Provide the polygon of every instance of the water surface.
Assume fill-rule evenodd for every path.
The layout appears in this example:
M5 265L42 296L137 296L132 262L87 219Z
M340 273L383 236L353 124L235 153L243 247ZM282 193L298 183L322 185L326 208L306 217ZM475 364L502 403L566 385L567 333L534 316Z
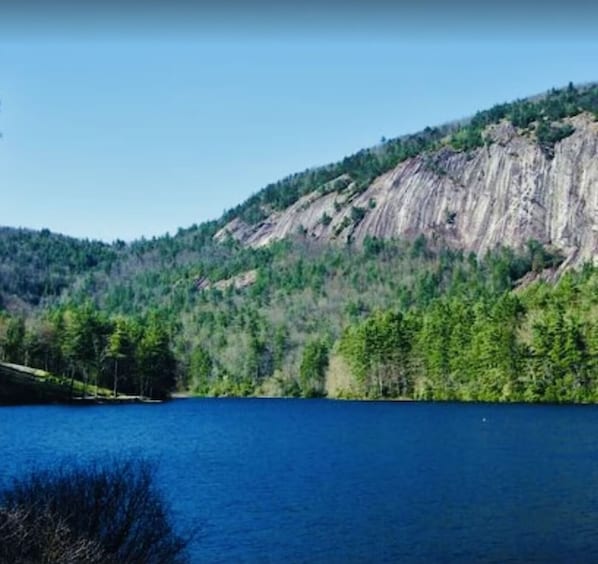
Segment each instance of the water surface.
M181 528L199 524L201 533L192 547L193 562L451 562L585 562L598 561L598 407L360 402L338 402L322 400L196 399L153 405L75 407L61 406L9 407L0 409L0 480L6 480L27 468L50 466L67 457L83 461L109 455L140 455L159 462L159 479Z

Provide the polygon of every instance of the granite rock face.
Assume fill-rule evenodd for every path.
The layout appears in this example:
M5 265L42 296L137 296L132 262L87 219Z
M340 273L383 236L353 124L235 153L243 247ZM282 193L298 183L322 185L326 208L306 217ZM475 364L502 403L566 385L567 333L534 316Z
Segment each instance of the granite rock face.
M229 235L247 245L259 246L297 234L320 241L362 244L367 235L383 238L413 238L421 234L441 239L449 245L480 254L499 245L519 248L531 238L561 250L566 258L564 267L586 261L598 261L598 124L591 115L582 114L568 120L575 128L574 133L556 144L553 159L546 155L530 133L522 133L509 123L504 122L488 128L484 134L493 142L473 151L459 152L446 148L408 160L374 180L366 190L352 195L350 187L343 192L323 194L317 190L305 196L285 210L273 213L259 224L251 226L236 218L215 236L221 238Z

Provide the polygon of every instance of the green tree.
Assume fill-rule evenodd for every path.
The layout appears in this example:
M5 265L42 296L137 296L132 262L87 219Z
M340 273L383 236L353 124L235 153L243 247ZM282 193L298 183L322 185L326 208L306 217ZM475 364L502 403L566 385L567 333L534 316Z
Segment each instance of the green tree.
M131 380L131 373L134 369L135 355L135 346L133 330L129 321L122 317L118 317L114 323L113 329L108 338L105 353L106 358L110 359L113 365L112 380L113 397L118 397L119 378L123 376L123 365L125 368L125 378ZM127 368L129 373L127 375Z
M304 348L301 361L299 373L299 381L301 393L304 397L313 397L325 395L325 375L328 364L328 359L329 345L325 339L317 338L307 342Z
M138 385L139 395L159 399L165 399L176 385L176 360L170 347L170 337L162 322L157 315L151 315L146 321L138 347Z
M3 341L2 345L3 359L8 362L20 364L24 363L25 343L25 320L21 317L10 317L5 328Z
M366 394L379 397L390 396L410 396L413 392L413 381L410 363L410 355L413 343L413 328L411 320L399 312L390 311L386 312L377 311L359 324L348 328L343 334L340 344L341 353L349 363L353 373L364 388Z
M210 390L210 383L212 375L213 366L213 362L208 352L203 347L199 346L194 348L190 360L189 373L191 380L191 385L194 392L205 396Z
M101 353L104 349L100 342L102 336L100 330L101 322L97 312L92 304L88 303L80 307L67 308L63 314L63 328L61 336L61 351L67 363L71 379L71 389L78 374L84 383L83 395L86 395L91 372L96 378L96 383L101 359Z

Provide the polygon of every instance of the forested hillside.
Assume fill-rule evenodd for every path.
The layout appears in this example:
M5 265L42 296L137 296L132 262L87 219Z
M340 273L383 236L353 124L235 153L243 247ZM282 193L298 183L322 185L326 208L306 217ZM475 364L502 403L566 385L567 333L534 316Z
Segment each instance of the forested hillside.
M589 263L563 275L565 256L558 247L524 239L513 249L497 246L479 255L454 246L449 237L412 233L410 237L383 239L366 235L357 246L347 236L345 245L324 243L305 229L296 231L283 240L253 248L225 233L231 220L259 224L270 212L284 210L312 191L341 193L348 201L399 162L427 154L433 168L435 151L448 147L464 155L495 142L484 134L488 126L503 120L524 131L540 146L544 159L553 159L558 143L575 132L566 120L581 113L598 114L598 86L578 88L571 86L538 98L497 106L466 121L389 141L328 166L298 174L271 185L218 220L180 230L175 234L126 244L83 241L43 231L0 228L0 360L33 366L127 393L164 397L176 386L201 394L387 397L482 400L591 401L598 400L598 270ZM358 224L369 211L354 205L348 220ZM446 208L442 212L448 233L456 219ZM335 220L328 215L321 224Z
M407 312L398 309L376 312L363 321L346 327L336 351L345 362L355 379L344 393L380 397L387 396L442 400L590 402L598 401L598 269L587 266L580 272L567 274L555 285L536 283L523 291L490 294L474 299L466 295L448 296L435 300L426 307Z
M34 318L5 317L0 326L3 359L49 369L124 392L163 396L175 381L197 393L221 395L342 395L360 397L408 397L438 399L546 400L592 401L596 392L596 303L598 299L598 271L592 267L567 275L556 285L539 281L522 290L513 290L520 281L553 272L562 259L531 241L521 255L502 248L481 258L436 246L421 237L412 242L369 240L362 251L333 247L322 248L308 241L284 242L258 251L231 246L224 249L238 269L252 269L251 285L235 287L232 268L227 284L211 285L209 275L224 276L218 260L199 271L193 268L170 269L170 279L133 279L124 295L120 286L91 302L82 293Z
M99 270L109 275L111 267L117 259L119 245L111 246L102 242L82 240L53 233L46 229L39 231L0 227L0 307L14 311L26 311L38 305L45 298L55 298L74 283L78 276L90 271Z

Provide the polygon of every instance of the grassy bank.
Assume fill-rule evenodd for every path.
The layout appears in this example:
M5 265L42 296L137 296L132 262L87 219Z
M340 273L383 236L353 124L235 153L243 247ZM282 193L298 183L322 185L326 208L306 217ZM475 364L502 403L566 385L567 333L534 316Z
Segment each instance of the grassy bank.
M142 401L147 401L140 397L122 394L114 398L110 389L89 384L86 385L81 381L55 375L42 370L20 365L7 363L0 363L0 405L14 405L60 403L128 403Z

